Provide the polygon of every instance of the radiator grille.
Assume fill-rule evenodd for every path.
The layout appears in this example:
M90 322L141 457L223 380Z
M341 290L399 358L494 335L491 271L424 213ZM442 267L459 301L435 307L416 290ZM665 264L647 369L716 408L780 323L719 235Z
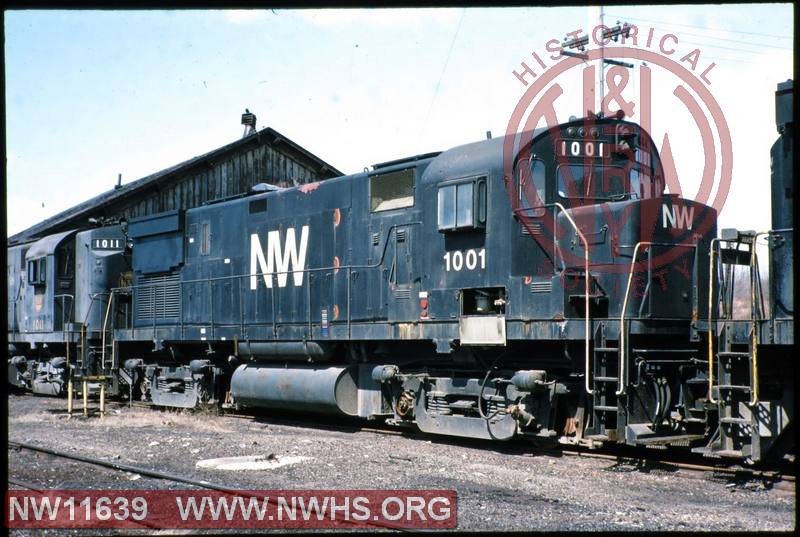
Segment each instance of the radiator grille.
M147 320L173 318L180 316L180 304L181 300L180 285L180 274L172 275L146 276L139 277L135 290L136 296L135 303L137 320Z

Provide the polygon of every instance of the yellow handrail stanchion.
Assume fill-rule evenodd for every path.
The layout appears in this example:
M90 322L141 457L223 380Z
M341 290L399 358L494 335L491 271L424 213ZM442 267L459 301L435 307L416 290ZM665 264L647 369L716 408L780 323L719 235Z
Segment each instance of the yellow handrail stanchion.
M758 383L758 357L757 353L758 341L758 334L756 318L754 310L755 308L755 287L758 282L756 280L757 275L754 274L754 268L756 264L756 249L757 241L760 236L768 235L770 232L760 232L755 234L752 245L750 265L751 271L751 298L752 344L752 398L748 405L752 407L759 403Z
M708 303L709 303L708 324L708 401L713 404L717 404L719 401L713 398L713 343L714 334L713 317L713 292L714 270L714 245L722 239L715 238L710 241L710 263L709 276Z
M68 381L68 390L67 388L68 394L68 414L71 418L73 411L73 383L72 376L70 370Z
M85 417L88 417L88 383L84 378L82 381L83 407L83 412Z

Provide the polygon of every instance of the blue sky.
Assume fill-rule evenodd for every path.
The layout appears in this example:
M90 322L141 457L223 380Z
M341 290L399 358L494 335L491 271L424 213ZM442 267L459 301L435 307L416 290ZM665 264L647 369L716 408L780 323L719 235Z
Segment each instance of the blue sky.
M271 126L349 174L377 162L446 148L484 138L486 130L501 134L525 89L511 73L535 51L545 55L544 42L578 28L586 29L593 18L585 7L493 9L186 11L5 11L5 25L8 235L113 187L119 172L126 183L240 138L240 115L246 107L257 114L259 127ZM710 88L726 115L732 132L735 158L732 191L721 217L722 225L761 228L769 226L769 149L775 138L773 94L777 83L792 77L793 15L791 4L608 7L606 21L626 20L662 35L670 31L679 37L678 54L701 48L702 63L717 62ZM681 122L689 123L666 94L654 111L655 138L669 130L681 179L689 195L703 164L698 160L697 135L681 135ZM580 113L566 105L559 109L560 120ZM577 75L561 82L577 92Z

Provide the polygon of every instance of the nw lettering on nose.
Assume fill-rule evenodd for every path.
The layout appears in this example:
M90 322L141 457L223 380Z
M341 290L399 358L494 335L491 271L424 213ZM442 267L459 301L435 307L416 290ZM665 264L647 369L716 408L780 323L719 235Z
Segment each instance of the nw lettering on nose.
M670 206L666 204L662 204L662 227L666 229L669 227L691 230L693 221L694 211L694 207L678 206Z
M285 233L285 246L281 248L280 230L268 231L267 238L267 253L266 258L257 232L251 235L250 278L250 290L257 290L258 274L262 275L266 288L272 288L273 274L277 274L278 288L286 287L289 272L291 272L295 286L302 286L306 259L309 230L307 225L302 227L298 247L295 228L288 228Z

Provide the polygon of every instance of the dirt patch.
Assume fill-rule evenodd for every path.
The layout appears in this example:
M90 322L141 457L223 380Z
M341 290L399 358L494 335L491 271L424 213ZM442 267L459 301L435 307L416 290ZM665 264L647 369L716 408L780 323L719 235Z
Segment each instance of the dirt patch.
M113 460L241 489L426 489L454 489L458 495L458 528L462 530L686 530L715 531L792 530L795 525L795 493L763 487L754 482L732 484L729 480L689 478L682 472L644 470L628 463L581 457L535 454L515 445L348 430L272 421L267 418L245 419L203 414L109 407L107 418L66 419L64 401L27 396L10 396L9 432L10 439ZM127 488L181 488L185 485L58 460L25 450L9 450L9 473L12 478L46 487ZM214 458L267 455L282 457L309 457L312 461L271 469L235 472L196 468L197 461ZM109 532L78 533L82 535L105 534Z

